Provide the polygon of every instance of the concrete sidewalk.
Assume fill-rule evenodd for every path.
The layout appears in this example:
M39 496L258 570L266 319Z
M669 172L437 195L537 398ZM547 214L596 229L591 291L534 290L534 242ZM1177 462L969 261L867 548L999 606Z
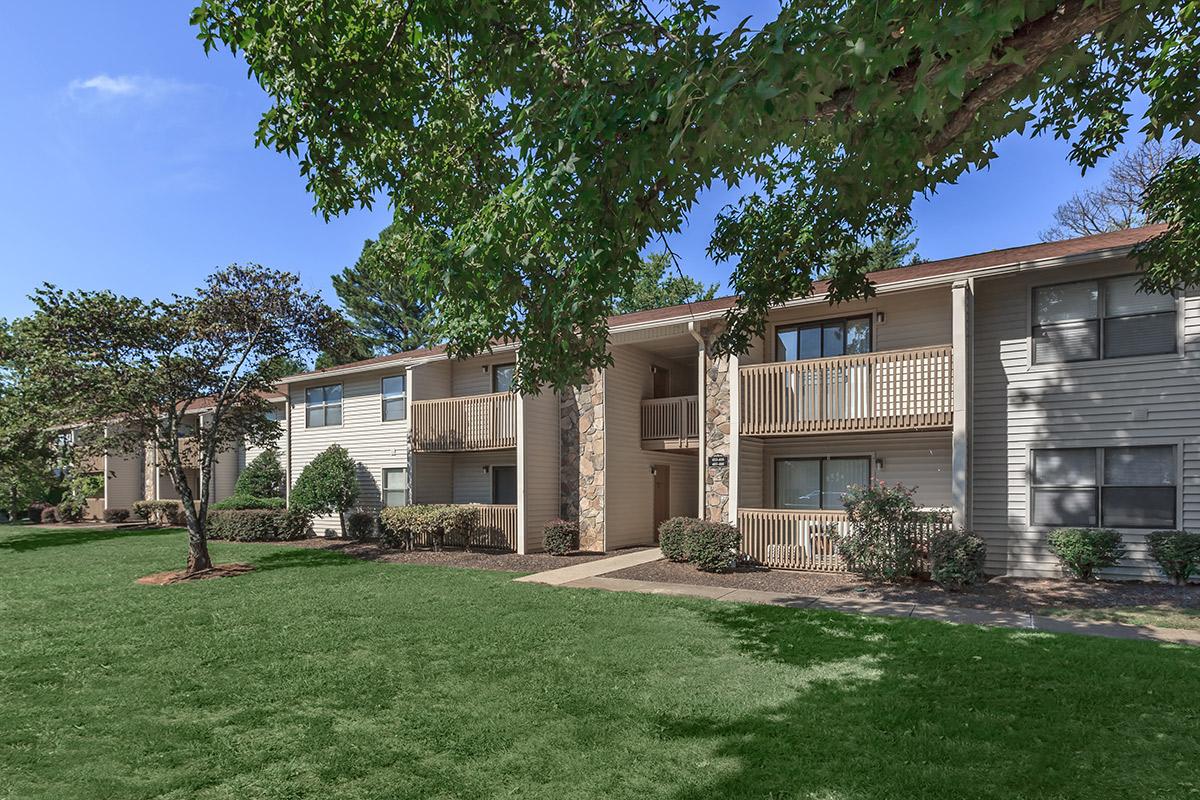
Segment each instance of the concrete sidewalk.
M846 597L790 595L746 589L604 577L608 573L661 558L661 552L655 548L520 577L518 581L542 583L570 588L593 589L703 598L714 600L881 616L923 619L958 624L979 625L1163 642L1200 646L1200 631L1051 618L1023 612L981 609L899 602L888 602Z

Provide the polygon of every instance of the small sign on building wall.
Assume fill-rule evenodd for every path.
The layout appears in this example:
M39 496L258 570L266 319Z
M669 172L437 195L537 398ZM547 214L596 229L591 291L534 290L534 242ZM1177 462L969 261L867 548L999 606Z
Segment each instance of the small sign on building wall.
M724 454L717 454L708 456L708 466L711 468L724 468L728 466L729 460L728 456Z

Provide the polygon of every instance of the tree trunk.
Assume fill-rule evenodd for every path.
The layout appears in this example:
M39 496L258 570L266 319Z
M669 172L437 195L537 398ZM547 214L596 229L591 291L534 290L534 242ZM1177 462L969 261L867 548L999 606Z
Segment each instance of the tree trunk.
M190 574L211 569L213 565L208 549L205 532L199 528L198 520L193 519L188 522L188 553L186 574Z
M340 534L344 540L347 536L345 513L344 510L339 510L338 514L339 518Z

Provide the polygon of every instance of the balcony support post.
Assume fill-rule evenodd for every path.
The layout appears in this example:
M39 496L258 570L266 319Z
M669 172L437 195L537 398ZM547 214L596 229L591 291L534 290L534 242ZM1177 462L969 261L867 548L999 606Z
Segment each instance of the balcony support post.
M971 528L971 433L969 404L972 391L973 305L973 280L957 281L952 285L952 441L951 478L953 522L956 527Z

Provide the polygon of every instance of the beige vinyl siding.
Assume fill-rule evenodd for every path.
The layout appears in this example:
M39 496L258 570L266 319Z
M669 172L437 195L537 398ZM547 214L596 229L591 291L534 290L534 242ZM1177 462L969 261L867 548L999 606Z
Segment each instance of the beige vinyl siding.
M239 448L232 448L219 455L213 465L211 477L210 502L216 502L229 497L233 494L236 481L240 473L241 462Z
M494 466L517 466L517 455L515 449L497 451L453 453L452 478L452 502L460 504L473 503L492 504L492 477L490 468Z
M1032 528L1028 520L1028 452L1031 448L1149 444L1172 444L1178 447L1182 500L1181 527L1200 527L1200 299L1194 294L1180 301L1182 342L1180 355L1136 357L1052 365L1030 365L1030 293L1033 286L1133 272L1129 261L1033 272L975 282L972 461L973 527L989 542L988 570L1030 576L1059 576L1059 564L1044 544L1048 530ZM1123 531L1129 551L1128 563L1110 572L1112 578L1158 578L1145 553L1145 530Z
M614 364L605 371L606 456L606 550L653 543L653 477L649 470L655 463L671 467L671 516L696 516L698 512L698 455L644 450L641 445L641 399L651 397L653 387L651 366L656 364L673 369L674 373L696 372L695 368L656 358L646 351L634 346L613 347Z
M409 370L408 392L410 401L442 398L450 396L451 388L451 376L452 364L447 361L439 361L416 366Z
M279 455L281 466L287 463L286 451L287 447L287 403L282 401L272 406L283 415L279 421L280 427L280 434L273 445ZM238 470L239 474L250 463L269 448L247 444L242 448Z
M454 455L445 453L414 453L412 457L412 465L410 473L411 496L410 501L415 504L435 504L452 502L453 468Z
M807 458L833 456L871 456L872 477L890 484L899 483L916 490L916 500L921 507L936 508L948 507L951 503L951 434L944 431L859 435L814 436L764 440L758 465L760 478L756 480L746 473L752 473L757 465L751 458L739 463L739 485L746 485L746 481L761 485L763 507L775 508L774 487L774 460L780 458L792 457ZM755 507L746 499L739 498L739 506L746 508ZM744 445L749 437L740 437ZM882 468L875 462L883 459Z
M105 509L123 508L130 509L134 503L143 499L144 489L144 460L141 454L132 456L121 454L109 454L104 457L105 485Z
M382 418L381 395L381 378L402 373L402 369L376 371L364 374L343 376L339 379L321 378L290 386L291 445L289 474L294 485L304 467L329 446L336 443L344 447L358 464L359 506L376 510L381 504L382 469L408 467L408 420L383 422ZM343 388L342 425L308 428L306 424L305 389L340 382ZM340 529L336 515L314 519L314 530L320 535L337 535Z
M882 294L868 300L851 301L833 306L823 303L778 310L771 313L765 337L755 340L748 353L738 357L741 365L775 361L775 328L804 322L872 315L873 351L896 350L950 344L952 340L951 294L948 285L931 288L891 294ZM878 320L878 313L884 313L883 323Z
M765 442L759 438L740 436L738 439L739 449L738 486L737 501L740 508L765 508L764 476L763 461Z
M559 469L559 397L547 387L538 396L525 396L520 399L519 413L520 417L518 477L521 507L520 514L524 530L524 552L542 551L545 522L558 516L560 488Z
M452 396L458 397L492 393L492 368L497 365L516 363L517 357L516 351L507 351L465 360L449 362L452 368L451 381Z

